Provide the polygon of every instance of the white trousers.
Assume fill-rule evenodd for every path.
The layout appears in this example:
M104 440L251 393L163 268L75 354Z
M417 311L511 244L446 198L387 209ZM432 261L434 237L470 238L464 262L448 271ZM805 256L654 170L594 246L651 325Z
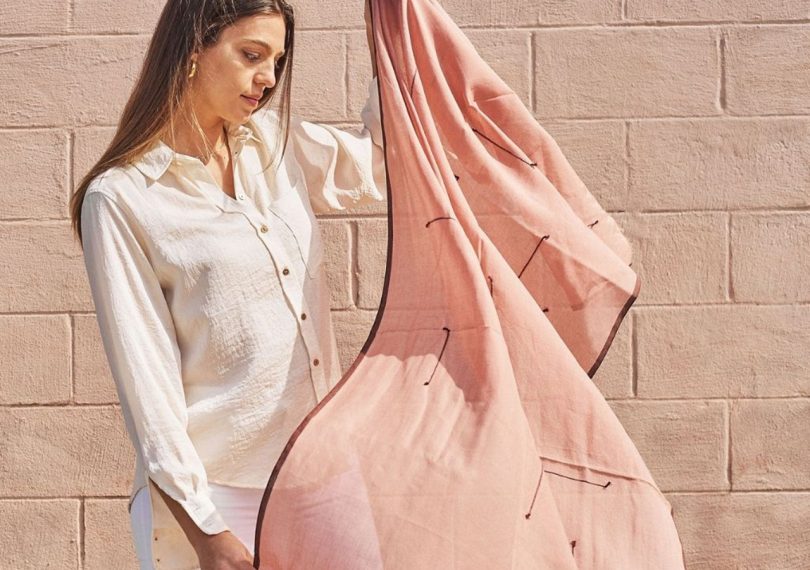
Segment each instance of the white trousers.
M247 489L220 485L209 482L212 501L232 533L241 541L252 555L254 551L255 530L260 504L265 489ZM139 491L132 503L130 514L133 541L141 570L154 570L152 559L151 530L152 525L148 486Z

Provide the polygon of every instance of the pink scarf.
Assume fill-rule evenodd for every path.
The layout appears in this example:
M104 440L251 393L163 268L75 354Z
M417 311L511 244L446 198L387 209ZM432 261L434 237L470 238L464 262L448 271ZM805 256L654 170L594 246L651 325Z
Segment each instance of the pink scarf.
M675 570L685 567L671 508L618 419L592 380L639 289L639 278L630 266L632 248L612 217L597 203L555 143L517 96L480 57L467 38L435 0L371 0L388 183L389 241L384 291L376 321L361 353L339 383L297 428L271 474L259 511L254 567L273 570L462 569L466 570L545 569Z

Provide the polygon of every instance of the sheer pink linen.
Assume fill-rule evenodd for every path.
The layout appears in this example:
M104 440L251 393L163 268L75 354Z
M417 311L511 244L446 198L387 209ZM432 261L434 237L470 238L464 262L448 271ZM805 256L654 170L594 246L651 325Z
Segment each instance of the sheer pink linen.
M297 428L271 474L259 511L254 566L261 569L555 569L683 569L683 553L669 502L659 490L632 441L591 379L640 289L638 276L631 268L631 246L612 217L597 203L552 139L518 97L482 59L439 4L431 0L371 0L388 180L389 236L387 268L379 313L364 347L342 379Z

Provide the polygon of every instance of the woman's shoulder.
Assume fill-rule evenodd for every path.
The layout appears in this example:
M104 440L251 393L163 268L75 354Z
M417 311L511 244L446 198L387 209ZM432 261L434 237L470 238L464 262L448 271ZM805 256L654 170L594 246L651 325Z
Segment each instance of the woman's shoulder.
M146 185L143 176L133 165L127 165L110 167L94 177L89 183L84 196L82 208L83 212L91 207L91 202L96 204L95 211L99 208L113 208L120 211L128 218L141 219L148 213L150 201L146 195Z
M128 165L124 166L114 166L108 168L91 179L87 187L85 194L85 198L92 196L104 197L113 202L119 205L129 201L126 199L132 197L133 193L138 191L138 181L131 166Z

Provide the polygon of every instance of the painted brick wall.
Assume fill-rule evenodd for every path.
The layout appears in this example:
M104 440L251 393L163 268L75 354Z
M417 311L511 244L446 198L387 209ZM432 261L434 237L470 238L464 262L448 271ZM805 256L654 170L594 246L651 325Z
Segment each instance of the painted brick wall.
M642 290L595 379L672 502L690 570L810 568L810 453L810 15L808 0L765 2L750 0L444 0L444 5L485 57L558 141L595 196L616 216L633 243ZM104 148L135 76L163 1L3 0L0 4L0 250L0 569L136 569L125 506L134 462L99 337L80 251L69 230L67 203L72 188ZM294 0L299 22L294 112L315 121L357 126L370 73L361 0ZM320 219L328 247L328 273L343 362L347 367L365 341L380 297L385 266L386 222L384 205Z

